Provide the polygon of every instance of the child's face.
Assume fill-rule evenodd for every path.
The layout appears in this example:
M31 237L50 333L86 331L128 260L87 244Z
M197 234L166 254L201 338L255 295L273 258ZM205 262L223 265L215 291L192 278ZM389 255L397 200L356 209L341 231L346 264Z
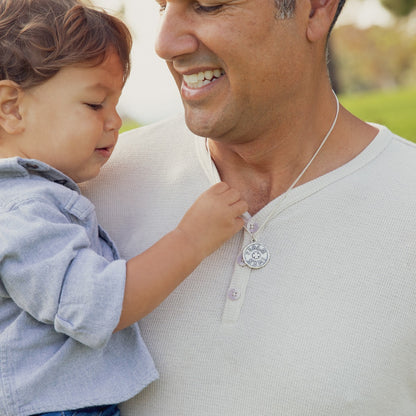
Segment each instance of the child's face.
M21 109L21 115L25 127L24 134L17 138L18 151L20 156L37 159L49 164L78 182L82 182L96 176L101 168L111 155L118 138L118 131L122 123L116 108L123 86L123 69L117 54L111 53L102 64L94 67L74 66L63 68L52 78L40 85L27 90L24 94Z

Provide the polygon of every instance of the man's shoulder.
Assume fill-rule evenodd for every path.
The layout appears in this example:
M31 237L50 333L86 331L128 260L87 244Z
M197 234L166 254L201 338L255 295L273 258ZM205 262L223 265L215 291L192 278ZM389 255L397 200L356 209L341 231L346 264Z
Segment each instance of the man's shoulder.
M390 140L389 144L386 149L388 158L395 164L399 165L398 168L410 168L412 172L416 172L414 168L416 161L416 143L415 143L392 132L385 128L385 134L389 136Z
M416 143L407 138L405 138L392 131L386 126L374 123L370 123L374 126L379 129L379 135L390 140L390 144L399 149L405 152L409 152L413 155L416 151Z
M129 131L121 135L112 155L108 162L103 166L98 177L80 185L82 192L92 200L96 202L95 193L106 192L110 189L114 192L120 192L128 195L132 187L132 177L135 182L139 177L142 184L148 181L154 180L157 175L162 182L167 177L172 176L175 169L182 168L192 169L198 162L196 150L198 141L196 137L187 127L183 116L178 116ZM107 190L100 191L101 187Z
M372 180L372 186L380 184L385 193L388 189L389 196L393 196L398 200L404 200L404 206L409 201L415 201L416 195L416 189L415 185L416 181L416 143L415 143L392 132L387 127L379 126L380 130L380 135L381 151L375 154L374 163L370 163L369 166L374 169L372 171L364 170L365 174L368 180Z
M391 167L398 164L403 165L410 163L413 169L416 158L416 144L408 139L404 138L393 132L386 126L374 123L369 123L378 129L379 131L375 138L365 151L369 158L379 160Z
M194 138L193 134L186 125L183 114L157 122L131 130L121 134L117 147L141 146L142 147L163 145L167 142L171 143L179 144Z
M407 139L397 135L393 135L393 142L395 146L397 146L398 150L399 150L407 154L411 157L416 157L416 143Z

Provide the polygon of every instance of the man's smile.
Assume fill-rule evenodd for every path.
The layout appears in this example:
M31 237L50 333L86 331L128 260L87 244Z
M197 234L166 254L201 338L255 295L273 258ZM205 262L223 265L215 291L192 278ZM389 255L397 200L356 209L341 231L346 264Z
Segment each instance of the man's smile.
M212 70L201 71L193 74L183 75L184 82L188 88L195 89L200 88L207 85L216 80L225 74L224 70L221 68L217 68Z

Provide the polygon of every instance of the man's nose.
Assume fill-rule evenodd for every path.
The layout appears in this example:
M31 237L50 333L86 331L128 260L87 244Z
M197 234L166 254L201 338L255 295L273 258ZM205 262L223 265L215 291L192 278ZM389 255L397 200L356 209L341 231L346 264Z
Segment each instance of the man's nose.
M167 61L173 61L175 58L195 52L198 48L198 41L193 29L192 17L187 9L189 7L185 4L166 2L165 8L161 15L161 20L155 44L155 51L161 58Z

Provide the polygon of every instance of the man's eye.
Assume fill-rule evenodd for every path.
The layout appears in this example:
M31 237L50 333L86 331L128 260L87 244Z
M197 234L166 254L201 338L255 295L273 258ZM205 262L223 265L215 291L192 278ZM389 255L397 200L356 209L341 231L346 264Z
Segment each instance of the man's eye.
M206 13L212 13L217 11L219 10L224 6L220 5L206 6L202 5L197 2L195 2L194 8L197 12ZM161 2L158 2L159 9L159 13L163 14L165 12L166 8L166 2L159 1Z
M196 4L195 7L196 11L201 12L208 13L212 13L217 11L221 9L222 7L222 5L206 6L204 6L200 4Z
M86 103L86 105L95 111L97 111L103 108L102 104L96 104L90 103Z

